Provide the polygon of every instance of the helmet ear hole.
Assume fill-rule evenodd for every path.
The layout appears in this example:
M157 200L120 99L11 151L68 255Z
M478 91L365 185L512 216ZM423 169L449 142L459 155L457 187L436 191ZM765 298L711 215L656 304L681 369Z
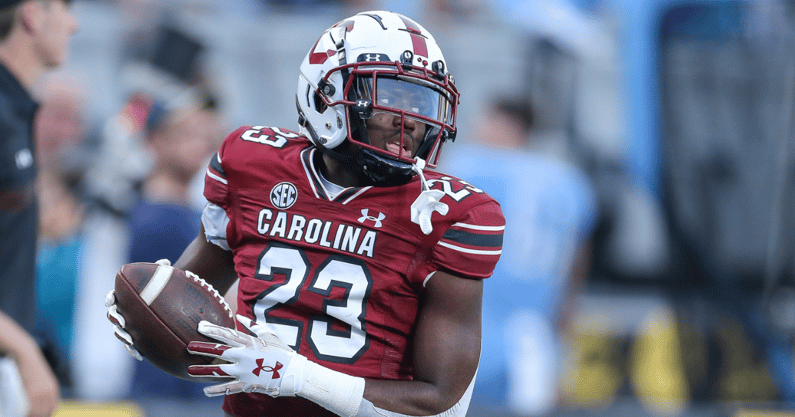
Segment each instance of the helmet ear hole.
M316 91L315 93L314 91L313 96L314 106L318 113L324 113L328 107L325 102Z

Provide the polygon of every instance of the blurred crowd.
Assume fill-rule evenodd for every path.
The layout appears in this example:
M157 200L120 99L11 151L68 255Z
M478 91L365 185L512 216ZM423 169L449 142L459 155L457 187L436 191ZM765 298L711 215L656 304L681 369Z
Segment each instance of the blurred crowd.
M484 293L482 358L470 415L733 415L742 409L795 410L795 368L792 361L795 330L795 236L792 119L795 61L789 52L795 44L795 10L788 1L634 2L627 0L379 0L75 0L72 6L81 23L67 64L35 86L40 107L35 126L39 166L38 189L41 203L37 286L41 334L66 398L88 401L133 401L143 405L148 415L181 415L179 410L219 410L221 402L204 398L201 385L179 380L131 359L114 337L102 301L122 263L177 258L198 231L205 166L226 133L241 125L298 126L293 99L299 61L326 26L356 11L384 8L410 15L435 34L462 93L459 137L444 149L440 170L461 177L499 200L507 219L503 256Z

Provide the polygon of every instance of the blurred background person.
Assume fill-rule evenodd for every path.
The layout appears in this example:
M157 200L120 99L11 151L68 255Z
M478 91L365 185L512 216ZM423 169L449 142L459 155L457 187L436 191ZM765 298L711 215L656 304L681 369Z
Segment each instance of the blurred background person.
M534 115L529 101L495 96L481 118L472 139L446 157L446 172L468 179L473 186L488 193L500 202L508 223L503 244L503 258L497 267L491 281L485 285L483 301L483 347L473 401L478 404L523 415L545 415L558 409L561 353L573 304L581 294L589 273L591 237L598 217L596 194L587 176L575 164L541 153L534 145L533 127Z
M209 159L221 143L225 126L220 116L217 100L210 93L199 93L175 102L155 101L146 123L146 144L153 159L153 168L141 185L141 198L133 207L129 217L130 245L128 262L153 262L164 258L174 262L199 232L200 210L194 202L191 185L197 174L203 174ZM129 398L145 401L153 399L188 400L210 402L202 392L203 385L174 377L163 372L145 360L136 364ZM216 398L215 406L220 408L222 398Z
M146 144L153 159L153 168L141 185L141 198L134 206L130 216L131 241L130 262L152 262L164 258L175 261L190 241L198 234L199 216L191 186L195 176L205 165L222 138L224 125L220 116L216 99L210 93L199 93L197 97L173 106L165 102L155 102L146 124Z
M70 37L77 29L77 20L69 8L68 0L36 1L5 0L0 2L0 150L0 229L0 259L3 265L0 275L4 290L0 294L0 351L3 358L0 367L0 405L4 414L41 416L50 415L60 399L58 382L34 337L36 317L36 272L35 265L38 222L38 204L34 183L37 171L35 142L33 136L33 121L37 106L30 94L44 71L62 64L66 59Z
M102 304L96 302L103 299L121 265L135 261L155 261L163 257L177 256L198 231L197 205L202 206L189 185L199 165L205 165L210 153L205 142L222 130L216 100L202 84L200 76L204 46L198 39L176 26L163 21L163 14L152 12L163 10L158 5L145 2L124 2L116 9L105 9L115 17L115 13L129 12L129 16L117 16L127 24L114 40L121 56L114 74L120 85L109 92L119 95L120 102L113 112L99 118L92 132L89 152L92 156L82 184L88 204L84 244L92 259L84 267L76 309L76 349L84 353L82 363L75 367L76 394L81 398L99 401L111 401L134 397L142 401L152 396L142 394L134 381L140 372L139 366L112 337L95 330L106 324ZM182 392L191 384L185 380L177 390L168 387L174 379L151 385L162 389L152 393L163 398L196 397ZM107 368L115 369L112 375L102 373Z
M85 166L85 145L87 130L84 111L86 103L85 87L75 74L55 73L47 78L37 90L40 104L34 125L39 167L37 190L41 204L37 261L37 297L38 327L43 333L47 355L54 366L61 386L62 395L67 398L72 395L71 369L75 298L85 254L83 248L83 223L86 203L79 187Z

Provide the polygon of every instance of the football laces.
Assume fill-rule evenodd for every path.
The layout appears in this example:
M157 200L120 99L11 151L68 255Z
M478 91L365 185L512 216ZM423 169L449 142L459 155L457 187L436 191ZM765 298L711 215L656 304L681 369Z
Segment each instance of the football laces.
M190 277L201 286L209 290L215 299L222 305L224 309L228 314L230 318L234 318L234 314L231 308L222 295L210 284L200 277L194 273L186 270L185 274Z

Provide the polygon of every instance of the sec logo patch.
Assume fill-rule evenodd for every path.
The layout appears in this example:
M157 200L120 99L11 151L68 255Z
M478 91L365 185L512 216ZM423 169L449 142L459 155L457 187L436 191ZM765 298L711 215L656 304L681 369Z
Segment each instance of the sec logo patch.
M281 209L286 209L294 205L297 199L297 188L292 183L286 182L282 182L273 187L270 193L270 200L274 207Z

